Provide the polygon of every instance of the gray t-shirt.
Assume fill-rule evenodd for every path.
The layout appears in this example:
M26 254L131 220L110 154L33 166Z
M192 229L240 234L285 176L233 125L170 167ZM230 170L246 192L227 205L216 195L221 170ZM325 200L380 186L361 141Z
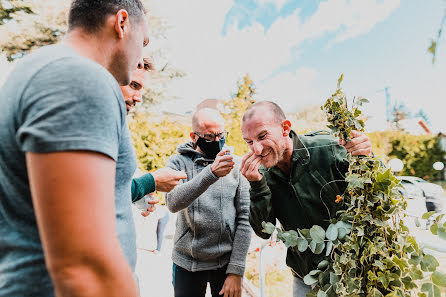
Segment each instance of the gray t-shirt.
M136 158L126 120L126 109L119 86L113 76L104 68L91 60L80 56L72 49L64 45L55 45L40 49L20 61L0 90L0 172L0 296L53 296L53 286L46 267L32 203L25 159L25 152L35 152L40 153L75 150L85 150L99 152L113 158L116 162L115 204L117 224L117 231L122 248L130 266L134 269L136 258L135 232L131 208L131 179L136 167ZM96 228L93 221L91 228Z

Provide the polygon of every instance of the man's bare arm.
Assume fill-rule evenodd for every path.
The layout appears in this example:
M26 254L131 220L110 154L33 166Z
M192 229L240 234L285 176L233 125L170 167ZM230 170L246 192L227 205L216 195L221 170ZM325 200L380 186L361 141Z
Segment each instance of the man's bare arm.
M71 151L42 154L34 153L25 153L33 203L47 267L55 288L56 296L137 296L137 291L131 270L120 247L116 231L114 199L115 173L115 161L108 157L99 153L83 151Z

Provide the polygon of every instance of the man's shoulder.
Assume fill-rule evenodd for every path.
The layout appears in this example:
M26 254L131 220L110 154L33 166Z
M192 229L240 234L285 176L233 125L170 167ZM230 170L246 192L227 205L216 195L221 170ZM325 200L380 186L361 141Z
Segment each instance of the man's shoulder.
M308 149L308 147L317 148L327 148L333 145L337 145L337 141L331 132L326 130L316 130L318 131L314 131L299 135L299 139L301 140L302 144L306 146Z
M99 87L98 83L112 86L115 90L119 90L119 86L114 78L106 69L96 62L90 59L81 56L75 52L71 47L58 44L44 47L34 52L23 58L16 67L16 75L22 75L26 72L31 83L33 81L38 85L42 80L46 80L46 86L51 85L52 80L58 83L63 79L67 85L78 84L77 87L82 88L88 87L88 85L95 85L95 89Z

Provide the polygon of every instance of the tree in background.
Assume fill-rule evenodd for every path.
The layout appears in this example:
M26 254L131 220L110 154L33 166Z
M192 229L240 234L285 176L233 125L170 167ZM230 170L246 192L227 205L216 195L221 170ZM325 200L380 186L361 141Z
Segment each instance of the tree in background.
M242 80L238 82L237 86L238 86L237 92L228 101L224 102L224 106L221 112L226 122L226 130L230 132L227 140L227 144L234 147L234 154L241 156L247 153L249 149L242 137L241 128L241 120L247 108L256 101L252 98L255 94L255 85L247 73Z
M69 1L13 1L5 0L0 8L0 15L6 15L4 11L10 11L6 19L2 20L0 28L0 47L3 53L5 53L8 61L13 61L24 56L27 53L43 46L53 44L59 41L66 32L67 22L67 13L69 6Z
M434 64L436 60L437 49L438 43L441 37L443 28L446 20L446 11L445 9L441 22L436 38L432 39L431 38L431 43L429 47L428 48L428 54L429 52L432 56L432 63Z
M176 147L180 144L190 139L189 136L189 132L191 128L179 122L175 122L166 117L154 117L153 114L135 113L133 117L129 120L129 127L132 132L132 137L138 161L138 166L143 172L155 170L164 167L167 161L170 156L177 153Z
M25 4L23 0L3 0L5 1L0 1L0 25L2 25L9 21L13 19L15 14L19 12L22 12L28 14L32 14L33 12L31 8L28 4Z
M298 134L302 134L318 130L327 130L328 123L325 115L318 105L308 105L303 108L295 114L288 114L286 118L289 118L292 123L293 130L295 130Z
M0 3L0 50L6 56L7 60L11 62L40 47L56 43L62 39L66 32L68 12L71 1L67 0L52 1L50 0L30 0L26 1L14 0L2 0ZM173 65L166 60L166 54L163 49L157 49L150 45L146 54L152 57L158 71L153 72L146 84L148 87L143 97L144 102L140 108L143 111L149 111L151 105L158 103L169 98L167 95L167 85L174 79L184 76L184 73L179 70ZM149 12L148 17L151 41L166 39L169 27L163 19L157 16L153 15ZM143 1L147 8L150 8L150 0Z
M403 161L404 167L400 174L403 175L408 175L420 177L429 180L433 180L437 171L433 169L433 165L435 162L444 160L445 153L442 149L439 138L428 135L417 136L404 133L395 134L390 140L391 148L389 156L397 158Z
M404 164L403 170L398 174L403 175L415 176L429 180L434 180L437 171L433 169L433 164L438 161L443 162L446 153L442 150L440 137L427 134L425 135L413 135L400 131L382 131L367 134L372 142L374 154L386 163L393 158L401 159Z

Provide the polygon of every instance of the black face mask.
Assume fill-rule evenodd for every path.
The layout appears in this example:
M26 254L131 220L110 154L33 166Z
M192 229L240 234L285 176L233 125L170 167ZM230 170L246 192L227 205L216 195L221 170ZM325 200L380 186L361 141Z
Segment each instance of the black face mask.
M220 152L223 147L225 143L225 138L223 138L218 141L207 141L203 138L199 137L196 143L199 148L204 152L206 156L212 159L215 159L216 155Z

